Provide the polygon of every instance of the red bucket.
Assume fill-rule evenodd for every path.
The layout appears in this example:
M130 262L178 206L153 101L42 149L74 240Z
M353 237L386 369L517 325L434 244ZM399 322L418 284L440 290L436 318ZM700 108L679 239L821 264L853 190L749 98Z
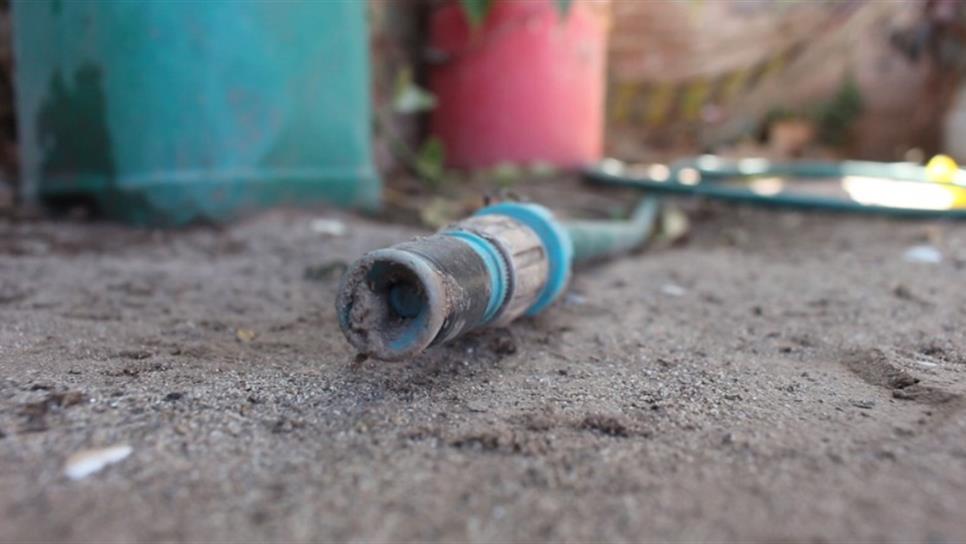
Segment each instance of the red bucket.
M473 29L456 1L443 6L432 15L430 41L441 57L431 70L431 88L439 100L432 118L432 131L444 143L448 165L465 168L481 168L504 162L523 163L545 162L563 167L586 165L601 158L603 139L606 45L608 26L605 3L576 0L564 15L551 0L496 0L484 24Z

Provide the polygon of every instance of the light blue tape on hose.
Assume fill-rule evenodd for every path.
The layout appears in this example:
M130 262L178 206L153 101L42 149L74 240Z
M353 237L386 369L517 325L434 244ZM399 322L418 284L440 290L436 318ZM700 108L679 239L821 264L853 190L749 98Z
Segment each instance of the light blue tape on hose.
M526 315L535 315L551 304L564 290L569 279L573 258L573 243L567 232L545 207L535 204L529 204L505 202L481 209L474 215L504 215L516 220L531 228L539 237L547 253L549 269L547 283L535 302L527 311Z
M481 257L485 264L490 278L490 298L484 316L484 324L491 320L502 306L505 298L509 281L508 274L508 266L499 250L491 243L483 238L470 232L461 230L452 230L442 234L459 239L467 244Z

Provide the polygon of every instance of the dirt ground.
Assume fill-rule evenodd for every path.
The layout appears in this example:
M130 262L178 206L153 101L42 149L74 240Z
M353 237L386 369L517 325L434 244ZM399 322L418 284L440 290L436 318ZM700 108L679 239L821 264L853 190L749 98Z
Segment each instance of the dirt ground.
M865 541L947 543L966 541L966 306L966 225L757 210L723 205L689 205L694 223L689 241L579 271L565 299L539 317L470 336L403 365L356 360L337 327L333 304L341 262L421 232L329 210L270 212L222 230L201 227L177 232L136 231L98 223L0 220L0 541L476 541ZM79 450L125 444L134 448L129 457L77 482L64 476L66 458ZM945 257L939 265L904 261L907 247L935 243ZM323 236L312 225L319 218L344 220L344 236Z

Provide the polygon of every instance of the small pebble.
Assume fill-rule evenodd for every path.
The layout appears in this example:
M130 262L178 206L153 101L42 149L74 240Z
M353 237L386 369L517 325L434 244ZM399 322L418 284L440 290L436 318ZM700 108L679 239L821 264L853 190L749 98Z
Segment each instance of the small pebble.
M65 464L64 473L67 477L73 480L80 480L101 470L111 464L119 462L129 456L133 450L129 445L117 445L106 448L83 450L71 455Z
M668 283L670 284L664 284L660 289L662 293L669 296L678 297L683 296L688 293L686 289L678 285Z
M587 297L574 293L569 293L565 296L564 303L567 305L582 305L587 303Z
M943 260L943 253L935 247L930 245L918 245L908 248L903 255L903 259L907 262L930 264L940 264Z
M336 237L340 237L346 234L347 230L346 225L341 221L333 219L316 219L311 222L310 227L314 233L326 236Z

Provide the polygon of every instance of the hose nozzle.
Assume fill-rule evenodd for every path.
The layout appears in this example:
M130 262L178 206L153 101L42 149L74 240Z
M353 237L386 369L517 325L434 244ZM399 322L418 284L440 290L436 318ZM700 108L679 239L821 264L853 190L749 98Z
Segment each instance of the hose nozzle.
M432 235L368 253L350 266L341 283L337 304L340 325L348 341L362 353L381 360L399 360L411 357L431 346L443 343L471 330L490 324L505 324L524 314L536 314L550 304L563 290L569 277L573 248L568 234L544 207L531 204L503 203L482 209L473 216Z

